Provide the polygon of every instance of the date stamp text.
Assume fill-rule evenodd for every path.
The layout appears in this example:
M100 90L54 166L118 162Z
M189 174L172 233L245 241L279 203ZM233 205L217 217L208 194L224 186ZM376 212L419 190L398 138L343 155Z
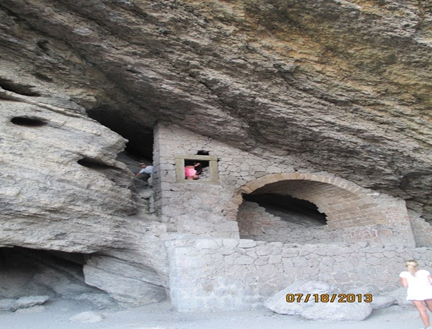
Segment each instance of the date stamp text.
M343 293L337 294L307 294L297 293L295 294L286 294L286 302L291 303L302 303L300 302L306 303L311 302L320 303L318 302L325 303L363 303L361 302L367 303L371 303L373 300L373 294L341 294Z

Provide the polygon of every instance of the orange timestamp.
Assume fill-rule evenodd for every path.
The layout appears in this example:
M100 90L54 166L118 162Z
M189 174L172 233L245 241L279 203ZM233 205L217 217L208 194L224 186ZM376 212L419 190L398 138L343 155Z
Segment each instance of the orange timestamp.
M298 303L304 302L305 303L312 302L319 303L317 302L326 303L353 303L358 302L371 303L373 300L373 294L341 294L343 293L337 294L307 294L297 293L295 294L286 294L286 302L291 303L297 302Z

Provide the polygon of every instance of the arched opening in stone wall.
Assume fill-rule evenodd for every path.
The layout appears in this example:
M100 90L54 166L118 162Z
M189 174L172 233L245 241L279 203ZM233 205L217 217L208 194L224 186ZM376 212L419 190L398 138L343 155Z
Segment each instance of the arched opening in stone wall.
M20 247L15 247L11 248L0 248L0 299L17 300L20 298L34 296L48 296L51 301L62 299L73 299L77 300L92 307L101 308L115 307L117 304L108 294L94 287L87 285L84 280L83 266L88 256L83 254L29 249ZM12 302L11 306L13 312L17 304Z
M320 212L316 205L306 200L298 199L287 194L282 194L267 192L261 194L259 189L251 194L243 194L243 201L239 208L238 215L238 222L240 238L251 239L260 241L292 243L322 243L326 234L324 230L327 222L325 214Z
M227 216L234 215L239 225L240 237L266 241L278 241L286 243L327 243L346 240L349 234L355 235L355 231L362 227L388 223L387 219L374 199L362 191L360 187L345 180L328 176L321 176L309 174L287 173L266 176L246 184L237 190L226 210ZM296 223L291 220L283 219L284 215L270 211L269 203L275 202L287 203L286 211L300 210L301 216L297 218ZM294 200L303 200L295 202L296 209L289 209ZM303 222L298 218L303 218Z
M326 225L327 222L326 215L320 212L319 211L316 205L308 201L295 198L289 195L285 195L270 193L258 194L260 193L252 193L243 195L244 201L257 203L260 206L266 208L267 211L271 213L278 214L289 221L289 214L297 215L313 223L313 225L319 226Z

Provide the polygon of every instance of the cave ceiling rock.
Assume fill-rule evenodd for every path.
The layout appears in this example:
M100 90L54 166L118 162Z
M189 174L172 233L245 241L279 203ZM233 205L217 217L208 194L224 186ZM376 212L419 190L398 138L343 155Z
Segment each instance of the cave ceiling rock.
M129 127L149 133L158 120L163 120L220 140L244 150L296 156L316 170L330 172L365 187L379 190L404 199L427 219L432 221L430 189L432 131L431 127L432 85L432 8L428 1L367 1L263 0L209 1L187 0L124 1L4 0L0 6L1 59L9 73L7 77L22 85L31 85L43 96L64 95L86 109L90 116L97 111L99 118L114 112L120 120L116 130L127 131Z

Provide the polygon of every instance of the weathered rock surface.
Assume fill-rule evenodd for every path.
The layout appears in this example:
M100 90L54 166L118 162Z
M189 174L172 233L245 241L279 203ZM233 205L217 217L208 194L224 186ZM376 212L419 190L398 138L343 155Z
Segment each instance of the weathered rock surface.
M370 286L347 290L343 293L337 292L341 290L324 282L310 281L299 281L280 291L272 297L265 301L264 305L275 313L289 315L299 315L305 318L312 320L345 321L362 321L372 314L373 310L382 309L389 307L397 303L397 299L392 295L401 293L396 291L383 295L379 294L377 289Z
M389 296L374 296L373 300L371 304L372 308L375 310L388 308L389 307L396 304L397 301L396 298Z
M156 122L165 121L223 141L242 150L277 157L281 163L298 159L291 166L316 172L325 171L363 186L406 199L409 207L425 219L432 221L431 181L431 136L432 10L429 2L412 0L371 2L367 1L264 0L208 1L157 0L153 1L61 0L2 0L0 8L0 245L91 254L87 268L88 281L115 295L123 302L135 305L136 299L122 298L111 285L122 277L120 269L126 266L132 275L135 267L148 273L138 281L142 292L152 291L152 297L147 302L162 299L168 280L166 257L161 247L167 230L151 216L142 216L142 210L135 203L131 171L115 158L125 147L125 138L129 139L129 148L151 157L153 128Z
M14 299L1 299L0 302L0 311L10 311L14 310L14 305L16 300Z
M329 283L314 281L297 281L285 289L280 291L272 297L265 301L264 306L265 306L274 312L279 314L294 315L300 315L304 313L306 309L313 307L316 303L313 295L329 294L334 288ZM287 302L287 294L294 296L294 302ZM307 302L305 301L307 295L312 296ZM298 299L301 293L300 302Z
M22 297L15 301L15 306L17 309L24 308L29 308L34 306L43 304L47 301L49 300L49 296L25 296L27 297Z
M318 303L313 306L305 310L301 313L302 317L313 320L345 321L361 321L367 318L372 312L373 308L370 304L366 303Z
M21 309L25 309L44 304L45 302L49 300L49 296L25 296L27 297L22 297L18 299L4 299L0 300L0 311L15 311Z
M129 260L124 261L111 257L93 257L85 264L84 271L86 282L90 285L95 286L107 292L122 305L127 307L140 305L162 301L167 297L165 289L161 284L160 276L153 268L146 266L141 263L134 263Z
M26 246L41 249L54 249L52 243L61 240L63 244L59 250L88 252L98 250L104 246L112 246L123 242L119 237L124 220L117 215L134 212L134 206L131 198L129 172L123 164L115 160L116 155L124 146L124 140L116 134L80 113L69 112L67 108L48 102L41 101L37 104L18 101L2 101L0 105L1 127L1 148L2 168L0 190L2 195L1 202L2 215L0 219L2 229L1 244ZM76 230L77 225L87 229Z
M172 122L202 134L209 135L251 152L267 151L281 155L295 155L316 169L328 171L366 187L377 189L406 199L410 207L431 221L431 130L432 10L429 1L326 1L271 0L199 1L158 0L154 1L60 1L4 0L0 6L1 73L0 84L2 88L37 100L43 97L67 97L85 108L89 114L131 140L129 147L151 153L151 130L157 119ZM12 99L8 93L2 92L1 99Z

